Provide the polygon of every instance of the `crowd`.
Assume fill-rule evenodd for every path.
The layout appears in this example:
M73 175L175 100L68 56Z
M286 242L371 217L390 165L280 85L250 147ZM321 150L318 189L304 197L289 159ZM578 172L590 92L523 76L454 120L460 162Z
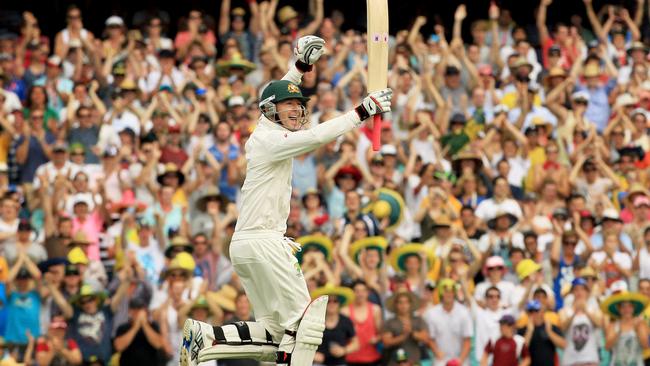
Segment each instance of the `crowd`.
M541 0L535 11L536 25L515 24L508 9L491 4L462 34L467 8L461 4L453 14L441 14L448 26L417 15L407 28L390 35L389 85L394 91L392 112L382 115L380 152L372 151L370 125L294 159L288 235L303 246L297 254L312 297L329 294L324 340L315 357L316 365L595 365L638 366L650 363L650 225L650 62L648 42L650 6L639 0L629 9L608 5L596 10L590 0L583 0L587 19L574 15L569 23L546 24L548 12L562 12L562 4ZM71 5L65 12L67 25L52 38L45 36L32 12L23 11L20 28L0 37L0 365L53 366L178 365L182 323L189 317L216 325L253 319L254 314L229 261L229 244L238 216L240 188L246 174L245 145L260 115L257 98L269 81L282 78L293 62L293 48L298 37L313 34L326 40L326 52L301 84L313 126L354 108L367 95L367 53L364 29L343 29L344 12L325 14L323 0L311 0L305 15L275 0L237 4L222 0L218 15L196 9L175 17L160 8L107 17L102 35L86 30L80 8ZM222 360L218 365L258 365L254 360ZM168 33L172 21L180 23L176 34Z

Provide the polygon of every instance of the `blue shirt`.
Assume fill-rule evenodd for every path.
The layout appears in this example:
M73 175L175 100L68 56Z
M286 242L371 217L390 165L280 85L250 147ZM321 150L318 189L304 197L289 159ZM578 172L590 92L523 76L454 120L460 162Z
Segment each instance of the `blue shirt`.
M34 180L36 171L39 166L48 162L49 160L45 153L41 144L36 137L30 136L27 160L23 164L19 165L19 183L32 183ZM47 144L51 144L55 142L55 136L49 132L45 132L45 140ZM17 146L20 146L24 140L24 136L21 135L17 142Z
M232 185L228 184L228 168L229 167L225 166L222 168L219 185L220 193L224 195L232 202L236 201L237 191L238 187L237 183ZM230 144L228 148L228 159L232 161L236 160L240 154L239 148L235 144ZM219 150L216 145L211 146L208 150L220 164L224 159L224 154Z
M292 185L294 190L299 193L302 197L308 189L315 189L317 186L317 173L315 160L312 154L303 159L294 159L293 162Z
M5 341L9 343L23 344L27 344L28 340L25 333L28 328L35 339L41 335L40 328L40 297L37 291L33 290L25 293L14 291L10 294L8 301L8 316L5 334Z
M610 106L608 100L609 95L616 85L616 79L610 78L606 84L596 88L592 89L583 84L578 84L575 91L584 91L589 94L590 98L585 114L586 119L592 121L596 126L598 132L602 132L606 127L608 123L610 115Z
M82 313L76 306L73 317L69 323L67 336L73 339L78 345L82 354L83 360L88 360L91 356L95 356L106 363L110 359L112 352L112 345L111 338L113 314L109 306L104 306L95 314Z
M0 281L0 336L4 336L6 329L8 317L8 310L6 292L6 284Z

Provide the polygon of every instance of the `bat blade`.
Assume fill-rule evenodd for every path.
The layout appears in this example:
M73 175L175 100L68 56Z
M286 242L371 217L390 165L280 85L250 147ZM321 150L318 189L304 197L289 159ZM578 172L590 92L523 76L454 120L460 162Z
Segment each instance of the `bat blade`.
M388 62L389 45L388 44L389 33L388 20L388 7L387 0L367 0L367 39L368 61L368 92L380 90L386 88L387 84ZM373 150L378 151L380 147L381 115L375 115L374 120L372 140Z

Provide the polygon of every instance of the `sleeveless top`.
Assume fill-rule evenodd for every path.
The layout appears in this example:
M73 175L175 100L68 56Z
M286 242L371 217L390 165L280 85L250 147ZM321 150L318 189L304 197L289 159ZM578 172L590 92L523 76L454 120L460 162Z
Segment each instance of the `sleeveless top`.
M613 346L610 365L613 366L644 366L643 351L636 334L634 330L629 330L621 333L617 341ZM616 331L618 332L620 328L620 324L618 322L615 326Z
M567 346L564 352L561 365L568 366L576 364L595 363L599 363L598 336L596 330L587 315L583 314L577 314L574 318L566 335L567 339Z
M350 318L355 328L356 335L359 341L360 347L358 351L351 353L346 357L346 361L350 363L366 363L375 362L379 360L381 356L374 345L370 343L370 339L378 334L374 321L372 303L368 302L366 307L367 315L365 320L359 321L356 316L353 304L349 304Z
M66 27L65 29L61 31L62 38L61 36L61 38L64 44L68 45L71 39L70 31ZM88 34L88 30L87 30L83 27L80 31L80 37L83 38L87 38Z
M557 276L553 280L553 290L555 295L556 303L556 312L563 307L563 303L562 288L568 285L570 286L574 278L575 278L574 271L575 266L579 264L579 257L576 255L571 263L566 262L563 255L560 255L559 268Z

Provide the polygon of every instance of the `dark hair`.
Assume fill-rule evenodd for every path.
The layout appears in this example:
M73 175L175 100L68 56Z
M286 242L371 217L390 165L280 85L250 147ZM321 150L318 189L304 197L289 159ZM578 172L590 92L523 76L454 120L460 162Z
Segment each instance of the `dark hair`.
M506 180L504 181L508 182L507 178L503 176L500 175L493 178L492 183L493 186L495 186L499 180Z
M501 296L501 292L499 288L495 286L490 286L490 287L486 289L485 294L486 298L490 291L497 291Z
M348 286L353 289L358 285L362 285L367 288L368 288L368 285L364 280L360 279L356 279Z
M26 107L31 111L32 107L33 107L32 102L32 96L35 90L38 89L42 90L45 99L45 103L46 108L49 103L49 99L48 95L44 86L38 85L34 85L28 90L27 97L25 103Z

